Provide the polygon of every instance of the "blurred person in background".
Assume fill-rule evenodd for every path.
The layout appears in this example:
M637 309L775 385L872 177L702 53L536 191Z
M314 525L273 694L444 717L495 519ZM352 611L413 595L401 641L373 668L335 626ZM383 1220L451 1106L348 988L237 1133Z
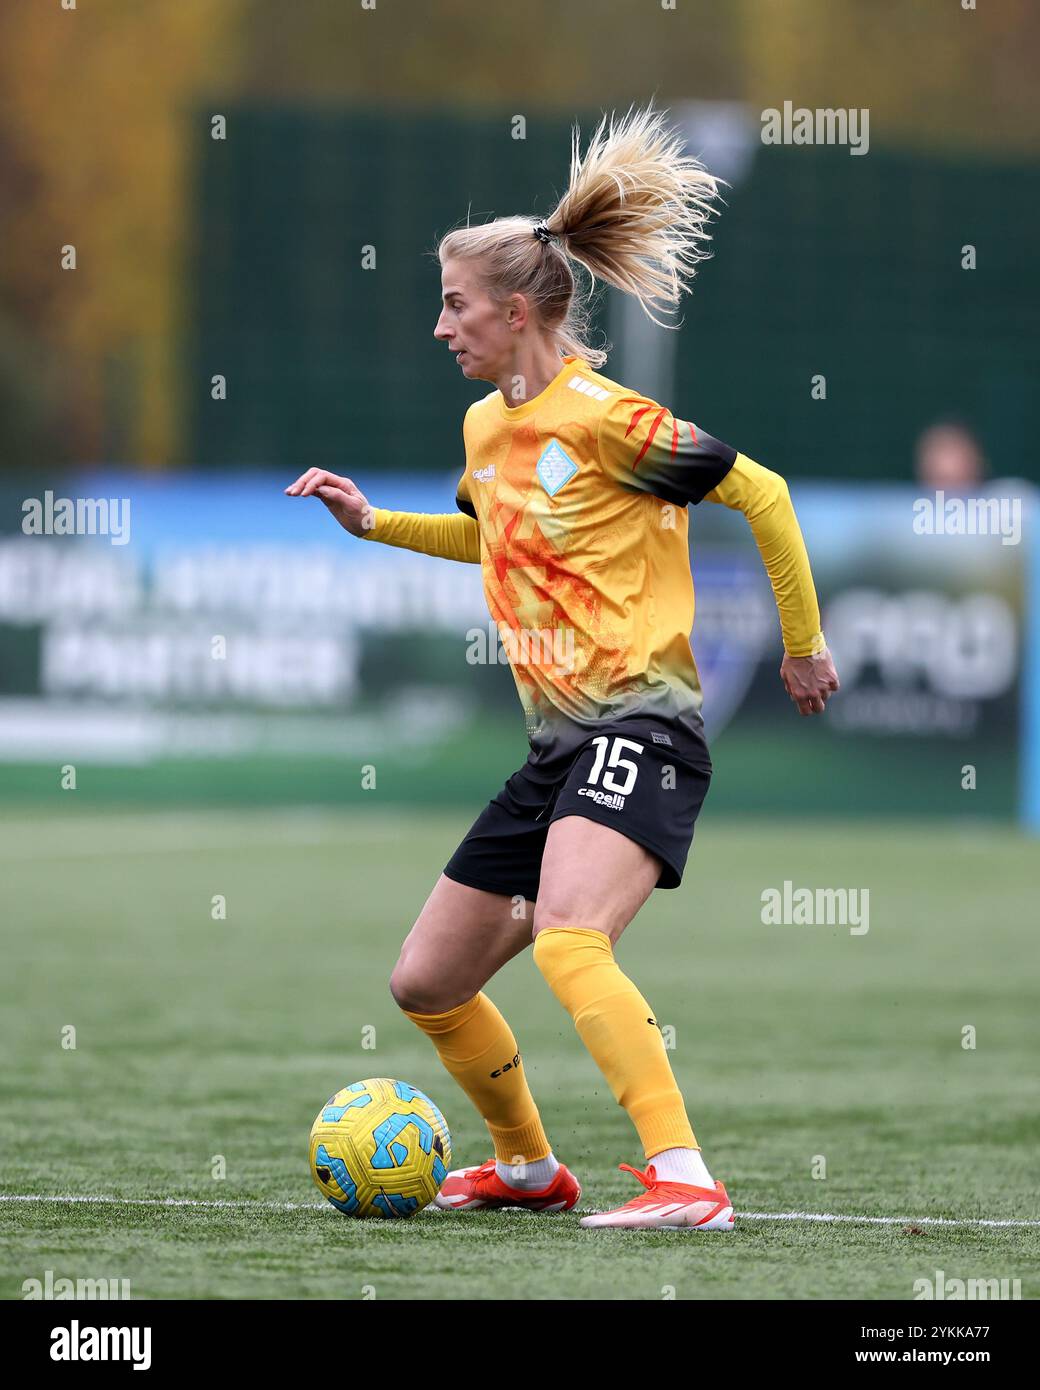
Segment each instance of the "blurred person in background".
M915 478L925 487L931 490L965 493L975 493L984 482L987 474L987 464L979 442L966 426L955 421L941 421L927 428L918 438L915 448Z

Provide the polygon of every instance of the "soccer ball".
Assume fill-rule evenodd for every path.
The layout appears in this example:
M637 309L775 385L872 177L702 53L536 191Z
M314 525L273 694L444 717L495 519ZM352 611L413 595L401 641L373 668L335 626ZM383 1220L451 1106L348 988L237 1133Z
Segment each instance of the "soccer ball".
M424 1093L403 1081L379 1078L356 1082L333 1094L317 1116L310 1130L310 1162L312 1177L325 1197L340 1211L357 1218L405 1218L429 1204L439 1191L451 1164L451 1137L441 1112Z

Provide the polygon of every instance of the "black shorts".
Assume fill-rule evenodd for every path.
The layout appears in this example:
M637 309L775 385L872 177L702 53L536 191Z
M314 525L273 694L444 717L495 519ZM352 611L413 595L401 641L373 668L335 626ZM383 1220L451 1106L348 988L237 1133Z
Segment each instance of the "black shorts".
M663 865L656 887L672 890L680 885L694 831L694 825L709 786L712 769L706 746L693 758L676 750L666 724L643 720L636 727L629 721L593 730L556 781L547 782L533 776L527 764L512 775L475 822L443 870L448 878L477 889L536 901L543 853L550 823L566 816L578 815L615 829L659 857Z

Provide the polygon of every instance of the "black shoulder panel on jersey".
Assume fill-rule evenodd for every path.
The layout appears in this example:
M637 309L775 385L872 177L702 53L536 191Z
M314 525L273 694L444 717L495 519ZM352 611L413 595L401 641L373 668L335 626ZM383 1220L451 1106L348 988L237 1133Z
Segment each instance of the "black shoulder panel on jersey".
M646 464L640 464L641 489L678 506L696 505L726 477L737 457L737 450L699 429L696 436L696 443L686 442L674 456L661 451L647 456Z
M698 436L708 454L714 455L714 458L705 459L697 479L697 489L699 495L691 498L692 505L696 505L725 478L735 462L738 451L727 444L701 431Z

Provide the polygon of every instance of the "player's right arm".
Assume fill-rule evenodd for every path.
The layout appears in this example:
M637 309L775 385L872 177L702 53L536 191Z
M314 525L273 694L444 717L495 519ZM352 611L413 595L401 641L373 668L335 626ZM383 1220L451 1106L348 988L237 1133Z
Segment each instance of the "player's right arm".
M362 539L373 540L437 557L472 563L480 562L480 538L476 519L462 511L447 515L401 512L373 507L351 480L321 469L311 468L285 490L287 495L296 497L317 496L341 525L353 535Z

